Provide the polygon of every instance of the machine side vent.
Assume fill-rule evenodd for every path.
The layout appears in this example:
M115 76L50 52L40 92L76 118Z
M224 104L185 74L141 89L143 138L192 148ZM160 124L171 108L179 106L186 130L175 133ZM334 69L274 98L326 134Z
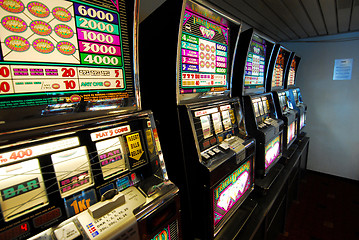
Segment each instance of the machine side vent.
M171 240L177 240L179 239L178 232L179 234L178 229L178 221L176 220L170 224L170 232Z

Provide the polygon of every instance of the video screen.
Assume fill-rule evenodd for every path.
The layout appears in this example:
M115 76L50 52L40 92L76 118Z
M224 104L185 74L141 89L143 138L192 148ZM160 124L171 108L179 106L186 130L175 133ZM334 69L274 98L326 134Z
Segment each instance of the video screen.
M275 87L282 87L283 85L284 70L285 66L284 51L281 47L277 56L276 62L274 66L272 80L272 85L271 83L272 88Z
M41 118L56 115L62 115L81 112L94 112L100 110L131 107L136 103L131 62L125 59L132 59L130 41L122 41L128 38L128 31L133 27L127 27L126 12L117 10L115 6L106 8L79 1L63 0L40 1L20 0L15 1L0 1L0 47L0 109L4 114L0 116L0 121L7 123L12 121L15 114L17 119ZM125 0L119 0L118 5L124 8Z
M229 57L229 28L226 20L222 17L206 8L189 1L184 12L182 27L179 68L180 72L179 81L179 94L203 93L210 92L222 92L229 89L229 79L228 72L230 68L228 59Z
M289 71L288 78L288 86L293 86L295 85L295 81L296 67L297 63L296 65L296 60L297 59L293 58Z
M306 114L304 113L303 112L300 116L300 129L301 129L305 126L306 120Z
M252 160L249 160L241 166L216 186L213 191L213 209L214 227L218 226L218 225L226 215L241 199L246 192L251 188L253 180L252 177L252 173L253 169Z
M246 62L245 68L244 83L244 89L260 88L264 88L265 68L266 46L265 40L254 34L251 41L248 52Z

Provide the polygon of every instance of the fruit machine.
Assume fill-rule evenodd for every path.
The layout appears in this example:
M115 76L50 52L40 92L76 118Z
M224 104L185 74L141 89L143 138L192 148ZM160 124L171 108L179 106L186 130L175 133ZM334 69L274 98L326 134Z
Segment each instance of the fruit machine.
M299 121L298 128L299 138L302 139L306 134L301 130L305 127L306 123L306 117L307 105L303 102L300 90L296 85L296 75L299 63L300 63L301 58L298 56L293 52L292 51L290 58L290 64L288 67L288 73L287 80L285 83L288 90L288 97L291 103L291 107L297 111L299 115Z
M283 135L283 155L286 159L290 159L293 154L298 146L294 143L297 138L297 127L298 123L297 118L297 111L289 107L290 103L288 98L289 90L285 89L284 85L288 72L286 71L289 60L290 55L290 51L276 43L274 50L272 60L269 67L267 81L267 91L272 92L277 113L279 118L283 120L284 124Z
M238 42L238 46L233 66L233 95L242 97L244 106L246 125L249 134L256 138L256 178L255 183L259 190L266 191L272 185L279 173L283 169L283 165L277 162L281 159L283 152L283 129L284 125L283 120L279 119L276 109L272 93L265 91L268 68L274 48L274 42L264 37L254 29L248 29L241 34Z
M159 123L159 135L166 144L164 148L164 156L170 160L166 164L170 179L179 187L181 193L184 239L229 239L235 237L226 235L223 227L233 223L235 229L241 229L257 205L249 196L254 186L254 174L255 140L249 137L246 131L243 112L238 98L230 98L232 58L236 47L236 40L240 31L240 22L217 7L205 1L166 1L140 24L140 42L141 86L144 90L142 96L144 107L152 108ZM238 214L240 221L234 223L230 219L233 214ZM154 33L165 33L160 35Z
M179 211L180 205L178 189L168 178L153 114L150 110L141 111L138 74L137 43L138 21L138 1L74 1L56 0L50 1L8 0L0 2L0 47L0 227L0 239L178 239L180 234Z

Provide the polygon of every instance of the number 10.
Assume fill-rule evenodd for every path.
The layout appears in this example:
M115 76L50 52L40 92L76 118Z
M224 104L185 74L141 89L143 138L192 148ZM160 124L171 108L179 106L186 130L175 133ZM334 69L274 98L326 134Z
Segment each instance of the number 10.
M74 89L76 86L75 80L74 82L73 80L67 81L68 80L64 81L66 89Z

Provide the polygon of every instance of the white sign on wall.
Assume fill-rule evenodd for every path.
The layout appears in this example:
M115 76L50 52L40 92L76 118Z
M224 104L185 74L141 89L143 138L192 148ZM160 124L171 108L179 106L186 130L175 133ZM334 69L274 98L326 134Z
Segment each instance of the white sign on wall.
M333 76L333 80L351 80L352 73L353 59L335 59L334 70Z

